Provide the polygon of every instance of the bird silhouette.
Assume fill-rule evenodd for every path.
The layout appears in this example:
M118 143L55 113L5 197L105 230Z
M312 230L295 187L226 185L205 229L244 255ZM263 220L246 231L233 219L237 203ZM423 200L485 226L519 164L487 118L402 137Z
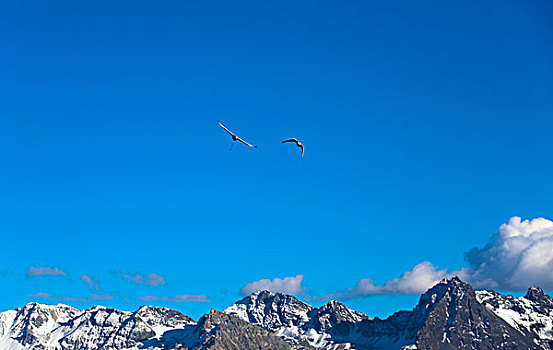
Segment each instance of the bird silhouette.
M301 156L303 160L304 152L304 147L302 143L295 138L290 138L292 139L288 139L281 142L283 143L294 142L297 146L301 148L302 152Z
M249 143L240 138L235 134L228 129L218 120L218 124L227 132L231 135L233 141L239 141L250 147L255 148L257 148L257 146ZM232 145L235 145L233 144L232 144L230 149L232 149Z

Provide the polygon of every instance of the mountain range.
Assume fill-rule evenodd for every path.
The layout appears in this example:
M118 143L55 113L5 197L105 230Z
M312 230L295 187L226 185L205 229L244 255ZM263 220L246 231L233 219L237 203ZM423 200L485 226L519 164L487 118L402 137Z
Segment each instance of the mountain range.
M143 306L132 312L97 306L83 311L66 305L48 305L30 303L21 308L0 313L0 350L44 350L149 349L153 350L170 349L192 350L209 349L249 350L258 349L289 350L335 350L358 349L362 350L401 349L405 350L422 349L436 350L457 349L553 349L553 299L537 287L530 287L524 296L518 297L503 295L492 290L474 290L472 286L456 278L443 280L422 294L416 307L410 311L399 311L385 319L373 318L348 308L340 302L332 301L318 308L309 305L290 295L265 291L256 292L230 306L223 312L212 310L197 321L177 311L166 308Z

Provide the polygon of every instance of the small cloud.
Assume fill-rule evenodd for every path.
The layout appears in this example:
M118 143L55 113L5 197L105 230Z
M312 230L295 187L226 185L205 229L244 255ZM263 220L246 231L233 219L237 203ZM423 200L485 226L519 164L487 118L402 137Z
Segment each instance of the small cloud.
M93 293L91 294L90 295L90 299L93 300L110 300L114 298L113 296L108 293L105 293L100 295Z
M82 297L57 296L50 293L40 292L36 292L38 293L27 295L27 296L31 298L43 299L51 301L73 302L85 302L90 301Z
M53 296L49 293L42 292L38 292L34 294L32 294L26 295L31 298L49 299Z
M62 296L58 296L56 300L62 301L65 302L90 302L90 299L87 299L83 297L76 297Z
M178 302L207 302L210 300L204 295L177 295L172 297L164 296L159 297L155 296L148 295L139 298L140 300L145 302L154 301Z
M252 282L242 287L240 293L245 296L249 295L257 291L263 290L267 290L273 292L277 292L291 294L302 294L305 292L305 288L301 284L305 275L299 273L297 276L291 277L285 277L284 279L276 278L272 280L268 279L264 279Z
M146 296L140 297L139 299L146 302L160 300L160 297L148 295Z
M161 285L165 285L166 283L164 277L160 275L153 273L149 273L151 274L148 274L144 283L144 284L155 287Z
M148 285L154 287L167 284L163 276L153 273L148 273L145 278L142 274L138 274L131 275L122 273L117 269L116 272L117 276L126 280L131 283L138 284Z
M35 299L42 299L51 301L62 302L90 302L94 300L106 300L113 299L113 296L107 293L100 295L92 293L88 298L80 297L61 296L43 292L36 292L38 293L26 295L29 297Z
M38 266L33 266L29 267L29 268L26 275L29 277L38 276L64 276L66 275L64 271L63 271L57 267L44 267L37 265Z
M404 272L401 276L388 281L383 284L375 284L369 277L358 281L356 286L350 288L346 291L315 298L313 300L319 300L338 299L345 300L365 297L373 295L390 294L420 294L424 292L444 278L450 277L446 269L439 270L430 262L426 261L415 266L412 270Z
M87 275L82 275L80 278L80 280L85 282L89 285L88 286L91 291L98 291L99 287L98 288L97 278L94 277L94 278Z

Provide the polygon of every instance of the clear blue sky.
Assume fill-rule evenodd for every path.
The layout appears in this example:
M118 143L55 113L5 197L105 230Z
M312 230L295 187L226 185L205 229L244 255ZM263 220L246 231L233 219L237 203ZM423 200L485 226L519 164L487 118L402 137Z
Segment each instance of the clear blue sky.
M100 294L109 293L115 298L98 302L67 302L80 308L99 303L124 309L136 309L142 296L207 295L209 303L150 302L182 311L196 318L213 307L222 309L238 299L241 286L263 278L305 275L304 286L315 296L348 288L367 276L381 283L427 259L443 269L464 267L463 252L483 244L513 215L529 218L553 216L553 175L553 5L548 1L383 2L379 1L137 1L1 1L0 7L0 232L4 244L0 258L0 310L14 308L36 299L28 296L40 292L79 298L90 294L80 275L96 276ZM399 308L412 308L417 296L376 296L348 301L347 305L373 316L385 316ZM155 287L130 283L117 277L116 269L123 273L155 273L163 276L167 284ZM216 123L217 119L260 148L251 150L238 143L230 153L231 139ZM31 265L63 269L65 276L25 276ZM290 136L300 138L307 148L302 161L296 147L279 143Z

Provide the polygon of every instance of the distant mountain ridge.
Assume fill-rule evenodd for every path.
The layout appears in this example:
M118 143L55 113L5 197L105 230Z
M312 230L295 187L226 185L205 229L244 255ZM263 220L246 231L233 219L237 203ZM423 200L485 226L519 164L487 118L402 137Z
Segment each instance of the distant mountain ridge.
M414 310L397 312L386 319L371 318L336 301L331 301L317 309L289 295L264 291L256 292L228 307L224 313L214 310L196 321L177 311L166 308L143 306L133 313L99 306L82 311L66 305L48 305L29 303L23 308L0 313L0 350L82 350L179 349L183 350L218 349L328 350L427 349L433 350L452 349L553 349L553 299L537 287L530 287L524 297L505 296L494 291L476 291L468 284L456 278L439 282L422 295Z

